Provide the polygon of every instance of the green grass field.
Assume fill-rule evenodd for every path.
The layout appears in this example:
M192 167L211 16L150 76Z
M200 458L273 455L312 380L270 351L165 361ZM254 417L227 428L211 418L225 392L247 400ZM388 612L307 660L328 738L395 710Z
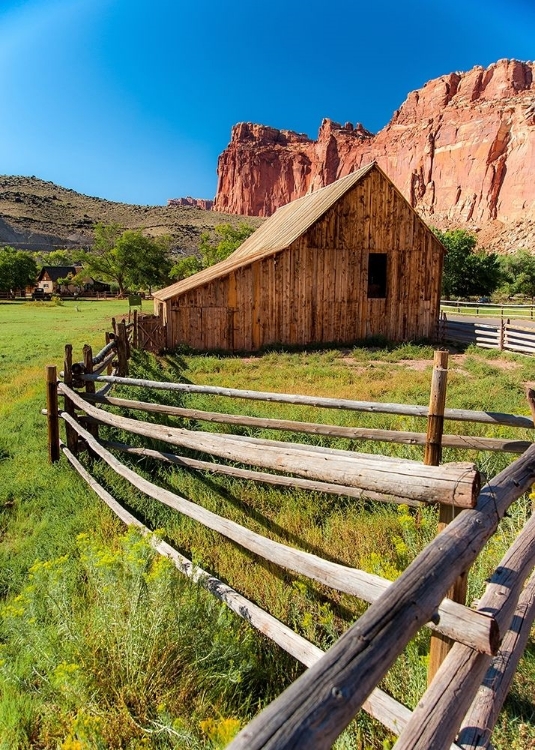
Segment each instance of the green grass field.
M0 588L3 601L0 624L0 750L43 748L78 750L85 748L218 748L300 672L300 666L195 586L186 582L138 536L126 531L64 461L52 467L47 462L45 418L39 413L44 404L44 365L62 366L64 343L72 343L76 360L85 342L99 350L112 317L128 312L125 301L104 302L0 304ZM137 470L206 507L280 541L393 578L435 534L436 511L358 502L320 494L280 490L239 480L136 463ZM244 358L178 354L159 359L139 353L133 358L132 373L147 377L244 388L406 403L428 403L433 348L408 345L383 349L269 354ZM179 549L320 646L328 647L364 608L357 600L256 560L254 556L127 487L121 480L96 463L92 470L116 497ZM462 356L451 357L447 406L527 413L522 384L533 378L533 359L470 349ZM382 415L364 415L294 406L273 405L203 396L173 397L165 400L212 410L315 421L422 431L423 420ZM535 747L535 723L532 698L535 685L535 652L531 641L492 742L498 750ZM414 706L425 685L429 634L422 630L381 686L407 705ZM531 511L528 498L517 503L472 570L469 598L480 596L485 580ZM365 715L352 724L337 742L337 750L391 747L394 738ZM445 460L474 460L491 476L508 463L514 456L448 451ZM339 440L328 444L420 459L421 448ZM477 434L530 439L526 431L478 426ZM292 439L292 434L240 429L242 433ZM300 436L314 443L328 439ZM131 397L147 396L140 388Z

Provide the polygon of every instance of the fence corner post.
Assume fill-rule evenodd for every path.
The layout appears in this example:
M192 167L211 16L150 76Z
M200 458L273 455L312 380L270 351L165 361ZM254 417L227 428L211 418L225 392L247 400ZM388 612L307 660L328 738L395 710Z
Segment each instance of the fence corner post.
M48 443L48 451L50 464L59 461L60 455L59 427L58 404L58 393L57 370L55 365L48 365L46 368L47 409Z

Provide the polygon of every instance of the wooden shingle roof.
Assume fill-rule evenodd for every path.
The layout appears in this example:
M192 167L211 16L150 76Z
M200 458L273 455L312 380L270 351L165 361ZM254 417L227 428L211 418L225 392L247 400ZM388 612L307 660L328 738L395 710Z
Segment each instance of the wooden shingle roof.
M153 292L153 298L164 301L221 277L245 265L264 257L283 250L288 247L318 220L348 191L375 167L375 161L347 176L281 207L236 250L227 259L163 289Z

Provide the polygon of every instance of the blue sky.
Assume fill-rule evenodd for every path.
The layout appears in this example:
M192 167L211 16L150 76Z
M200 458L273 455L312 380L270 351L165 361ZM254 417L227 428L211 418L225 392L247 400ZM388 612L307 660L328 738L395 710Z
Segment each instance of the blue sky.
M374 132L386 125L409 91L421 87L427 80L454 71L465 71L477 64L485 66L501 58L535 60L535 2L528 0L449 1L419 0L333 3L272 0L269 4L239 0L0 0L0 174L33 175L90 195L131 203L164 204L168 198L189 195L208 198L215 194L217 157L229 142L232 125L243 120L299 131L315 138L322 118L361 123Z

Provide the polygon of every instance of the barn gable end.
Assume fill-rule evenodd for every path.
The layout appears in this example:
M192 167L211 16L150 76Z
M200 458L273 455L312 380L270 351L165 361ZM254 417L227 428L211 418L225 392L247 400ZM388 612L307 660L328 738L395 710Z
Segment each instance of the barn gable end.
M253 351L272 344L301 345L317 343L347 343L377 335L400 341L433 336L438 316L443 255L443 247L377 165L372 164L327 187L283 207L224 262L154 294L156 310L167 325L168 347L184 344L202 350Z

